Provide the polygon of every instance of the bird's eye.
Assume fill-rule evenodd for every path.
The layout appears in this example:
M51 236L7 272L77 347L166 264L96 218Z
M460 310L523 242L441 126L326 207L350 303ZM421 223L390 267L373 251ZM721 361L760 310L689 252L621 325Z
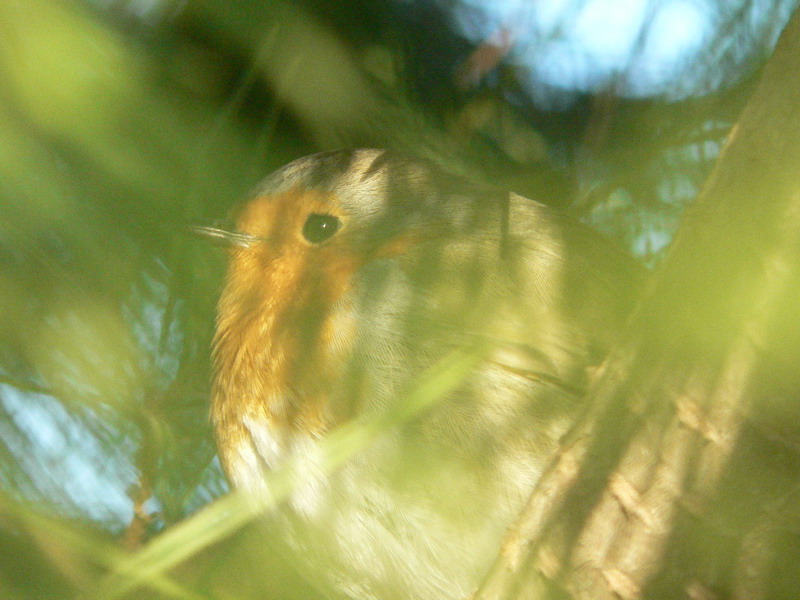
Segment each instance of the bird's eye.
M308 217L303 227L302 233L306 240L313 244L318 244L332 237L338 230L341 226L341 221L335 216L328 214L311 213Z

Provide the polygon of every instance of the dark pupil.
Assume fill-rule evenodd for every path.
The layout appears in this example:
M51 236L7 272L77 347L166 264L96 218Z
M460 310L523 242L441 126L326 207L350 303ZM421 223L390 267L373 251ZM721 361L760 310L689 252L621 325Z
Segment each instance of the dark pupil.
M317 244L322 242L328 239L335 234L340 227L341 223L337 217L327 214L320 214L314 213L309 216L304 225L303 230L303 235L309 242Z

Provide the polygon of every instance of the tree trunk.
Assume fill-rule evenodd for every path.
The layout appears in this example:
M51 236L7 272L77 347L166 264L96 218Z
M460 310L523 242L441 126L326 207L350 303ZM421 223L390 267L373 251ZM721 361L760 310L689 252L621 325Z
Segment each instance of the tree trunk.
M585 414L573 429L508 538L501 555L476 597L482 600L519 597L623 598L769 598L794 596L800 588L800 565L795 557L800 545L800 233L800 13L796 13L786 28L754 94L733 130L701 195L686 216L669 253L632 320L626 339L595 376Z

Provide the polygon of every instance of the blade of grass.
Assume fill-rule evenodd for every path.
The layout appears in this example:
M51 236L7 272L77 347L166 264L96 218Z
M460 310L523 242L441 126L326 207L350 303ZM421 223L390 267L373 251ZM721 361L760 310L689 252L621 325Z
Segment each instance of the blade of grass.
M155 586L164 573L206 547L234 533L254 518L285 500L291 493L302 471L297 462L293 461L268 474L265 487L270 493L255 495L235 491L207 506L191 517L165 531L136 553L115 562L112 573L100 583L93 598L113 600L142 585ZM416 386L392 409L380 417L365 423L355 422L344 425L328 436L323 445L325 467L329 472L339 467L356 453L365 449L383 432L420 414L458 386L486 354L486 348L477 346L454 351L423 375Z
M126 559L127 555L114 544L98 539L94 536L29 509L3 494L0 494L0 516L8 516L18 526L28 531L41 547L43 552L48 556L54 553L56 557L61 556L64 548L68 548L71 555L80 555L83 564L95 564L111 569ZM157 575L149 582L152 587L166 596L183 600L205 600L205 597L195 593L168 578ZM74 580L69 573L65 573L68 580ZM79 588L85 582L75 581Z

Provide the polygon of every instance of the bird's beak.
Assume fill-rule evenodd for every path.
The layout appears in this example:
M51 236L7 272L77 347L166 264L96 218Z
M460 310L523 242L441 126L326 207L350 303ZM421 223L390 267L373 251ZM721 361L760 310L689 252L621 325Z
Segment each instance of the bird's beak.
M220 246L232 246L249 247L264 240L263 238L248 234L230 231L214 227L193 225L188 227L190 232L210 240Z

